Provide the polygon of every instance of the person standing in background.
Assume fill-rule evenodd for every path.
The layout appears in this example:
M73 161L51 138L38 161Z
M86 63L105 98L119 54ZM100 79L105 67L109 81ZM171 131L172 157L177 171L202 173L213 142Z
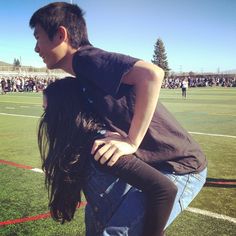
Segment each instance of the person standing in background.
M182 98L185 98L186 100L187 96L188 83L188 79L186 77L182 82L182 87L181 85L182 91Z

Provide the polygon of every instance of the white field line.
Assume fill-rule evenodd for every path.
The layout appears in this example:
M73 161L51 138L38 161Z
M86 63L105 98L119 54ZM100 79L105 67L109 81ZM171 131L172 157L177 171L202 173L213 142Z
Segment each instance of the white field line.
M24 115L16 114L4 113L0 113L0 115L11 116L22 117L35 118L41 118L38 116L34 116Z
M202 210L197 208L189 207L185 210L196 214L199 214L213 218L214 218L222 220L228 221L232 223L236 224L236 218L230 217L225 215L219 214L212 212L204 210ZM36 168L34 168L29 170L40 173L43 173L42 169Z
M188 207L186 210L193 213L205 215L214 218L224 220L231 222L236 224L236 218L234 218L227 216L215 213L209 211L203 210L196 208ZM22 115L14 114L0 113L0 115L21 116L19 117L23 117L38 118L40 118L41 117L34 116ZM203 133L189 132L193 134L207 135L216 136L231 137L236 138L235 136L224 135L210 134ZM43 173L42 169L37 168L33 168L29 170L40 173Z
M191 134L204 135L208 136L223 137L232 138L236 138L236 136L229 135L215 134L206 133L194 132L190 132L192 131L188 132ZM36 118L40 118L40 116L34 116L24 115L16 114L4 113L0 113L0 115L13 116L23 117Z
M225 220L233 223L236 224L236 218L231 217L220 214L214 213L209 211L203 210L196 208L188 207L186 210L190 212L203 215L218 219Z
M229 135L215 134L206 133L194 132L188 132L191 134L204 135L208 136L223 137L232 138L236 138L236 136Z
M31 169L31 171L38 172L39 173L43 173L43 170L38 168L35 168Z
M11 101L0 101L0 103L10 103L19 104L23 104L36 105L40 105L40 103L33 103L25 102L17 101L19 102Z
M29 106L19 106L22 108L29 108Z
M196 214L199 214L213 218L214 218L222 220L228 221L232 223L236 224L236 218L231 217L224 215L208 211L199 209L197 208L189 207L185 210ZM40 173L43 173L42 169L37 168L33 168L29 170Z

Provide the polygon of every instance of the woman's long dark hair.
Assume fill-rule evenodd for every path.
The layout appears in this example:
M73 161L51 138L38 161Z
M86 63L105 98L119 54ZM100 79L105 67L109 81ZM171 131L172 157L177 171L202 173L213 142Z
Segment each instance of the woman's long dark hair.
M73 217L77 206L81 201L81 190L84 178L84 166L88 155L90 151L92 138L99 128L99 124L92 119L92 113L88 115L87 108L83 104L83 100L80 87L77 79L68 77L68 78L57 80L48 86L43 93L47 101L47 105L40 121L38 132L38 144L42 161L42 168L45 173L45 184L48 190L49 196L49 205L52 217L56 220L61 222L70 221Z

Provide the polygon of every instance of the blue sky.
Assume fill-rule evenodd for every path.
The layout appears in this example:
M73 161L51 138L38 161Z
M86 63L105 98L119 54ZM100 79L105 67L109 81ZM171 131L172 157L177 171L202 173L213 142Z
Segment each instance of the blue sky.
M89 37L93 45L109 51L119 52L150 61L153 55L154 47L157 38L161 38L164 42L168 58L169 66L172 70L177 72L182 71L214 72L236 69L236 0L141 0L73 0L73 2L79 5L85 12L85 18L87 22ZM33 37L33 32L28 25L28 21L35 10L53 1L47 0L8 0L1 4L0 13L1 30L0 33L0 61L12 63L15 58L21 58L23 65L30 65L40 67L44 65L41 59L34 51L35 41Z

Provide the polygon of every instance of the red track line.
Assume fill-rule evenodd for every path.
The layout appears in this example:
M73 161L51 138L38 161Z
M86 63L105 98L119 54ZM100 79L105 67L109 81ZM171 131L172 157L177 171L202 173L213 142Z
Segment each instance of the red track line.
M36 216L23 218L13 220L3 221L5 222L0 222L0 227L13 224L26 222L31 221L33 221L48 218L51 216L50 213L46 213L44 214L40 214ZM2 160L0 158L0 164L4 164L9 165L16 167L25 169L29 169L29 170L33 169L33 167L25 165L18 164L13 162ZM206 185L209 184L223 185L235 185L235 182L229 181L224 181L226 182L220 181L208 181L207 180ZM86 202L81 202L81 204L77 208L82 207L86 205Z
M38 219L43 219L51 217L50 213L46 213L44 214L40 214L36 216L28 217L17 219L0 222L0 227L13 224L21 223L31 221L40 220ZM0 164L4 164L16 167L25 169L29 169L29 170L33 169L33 167L25 165L19 164L13 162L0 159ZM88 203L84 202L81 202L79 206L78 204L78 208L85 206Z
M4 164L20 168L27 169L31 170L34 169L33 167L25 165L19 164L13 162L0 159L0 164ZM209 184L224 185L235 185L236 182L234 181L228 180L230 181L208 181L207 180L206 185Z
M27 222L32 221L40 220L41 219L45 219L51 217L50 213L43 213L45 214L40 214L35 216L22 218L12 220L8 220L6 221L0 222L0 227L2 227L8 225L14 224ZM84 202L80 202L82 203L77 207L79 208L84 206L88 203Z
M0 227L13 224L21 223L25 222L38 220L41 219L49 218L51 216L50 213L46 213L44 214L40 214L36 216L28 217L18 219L3 221L5 222L0 222Z
M33 169L33 167L25 165L19 164L12 162L4 160L1 160L0 158L0 164L4 164L16 167L26 169Z
M236 185L236 181L224 181L226 182L222 181L208 181L205 183L209 184L213 184L224 185Z

